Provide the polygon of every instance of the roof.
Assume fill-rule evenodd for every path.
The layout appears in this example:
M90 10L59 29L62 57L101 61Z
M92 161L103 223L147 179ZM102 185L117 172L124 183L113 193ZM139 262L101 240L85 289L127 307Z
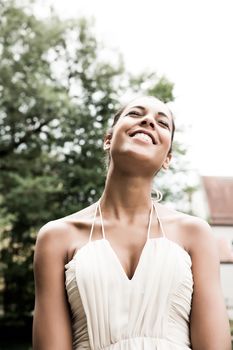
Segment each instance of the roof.
M202 179L206 195L209 208L209 216L210 224L215 225L233 225L233 177L224 177L206 176L202 176Z

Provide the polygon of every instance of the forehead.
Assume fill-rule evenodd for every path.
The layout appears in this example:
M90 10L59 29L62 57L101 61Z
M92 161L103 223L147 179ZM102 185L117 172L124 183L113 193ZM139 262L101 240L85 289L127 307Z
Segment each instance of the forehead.
M171 112L170 111L166 104L164 103L160 100L154 97L144 96L146 97L140 97L133 100L126 106L125 110L138 106L144 107L144 108L149 110L155 113L162 112L168 116L168 117L172 118Z

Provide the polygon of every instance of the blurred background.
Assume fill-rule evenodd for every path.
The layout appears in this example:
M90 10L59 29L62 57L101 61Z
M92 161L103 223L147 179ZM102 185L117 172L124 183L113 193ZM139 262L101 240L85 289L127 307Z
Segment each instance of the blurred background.
M104 132L110 123L115 112L121 105L137 95L148 94L156 96L168 103L175 116L177 130L174 145L174 153L171 170L156 177L155 186L164 194L164 203L178 210L202 217L210 223L219 247L221 281L230 322L233 329L233 169L232 155L233 147L233 115L232 109L233 53L231 49L233 26L231 18L233 3L229 0L203 1L171 0L117 1L33 0L0 0L0 255L0 319L1 349L31 350L31 330L34 302L33 265L33 252L38 229L46 222L77 211L98 199L104 186L105 168L103 145Z

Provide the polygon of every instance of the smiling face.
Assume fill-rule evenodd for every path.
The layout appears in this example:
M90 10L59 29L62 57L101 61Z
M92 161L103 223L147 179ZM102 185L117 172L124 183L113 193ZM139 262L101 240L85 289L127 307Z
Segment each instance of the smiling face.
M109 150L110 158L121 166L122 161L129 166L133 165L134 169L138 166L153 174L158 172L161 167L167 168L171 158L171 147L174 125L172 115L167 106L161 101L153 97L148 96L138 98L131 101L121 112L118 119L113 128L112 132L105 137L104 148Z

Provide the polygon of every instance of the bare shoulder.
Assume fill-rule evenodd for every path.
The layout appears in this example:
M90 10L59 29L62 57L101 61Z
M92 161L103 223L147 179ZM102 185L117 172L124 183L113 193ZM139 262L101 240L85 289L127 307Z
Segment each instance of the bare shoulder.
M211 228L207 221L199 217L198 217L184 213L168 208L164 204L160 210L163 219L164 216L164 221L168 223L168 227L170 227L170 231L174 232L180 242L182 242L183 247L187 250L190 255L200 252L201 249L213 250L217 253L217 244Z
M59 219L51 221L42 226L39 231L37 235L36 246L36 252L43 250L44 253L49 252L55 252L61 256L64 261L68 261L70 253L72 256L72 251L75 247L79 245L79 240L81 245L82 245L81 241L85 241L87 234L91 221L93 214L93 205L92 205L77 212Z
M67 232L71 229L71 225L66 221L62 218L63 219L59 219L51 221L47 223L43 226L40 229L37 236L37 243L39 243L45 245L51 245L55 248L57 248L64 243L67 237Z
M187 248L191 256L203 254L203 252L209 253L212 251L216 257L218 256L217 243L211 228L208 222L201 218L187 214L179 213L179 228L182 236L185 242Z

